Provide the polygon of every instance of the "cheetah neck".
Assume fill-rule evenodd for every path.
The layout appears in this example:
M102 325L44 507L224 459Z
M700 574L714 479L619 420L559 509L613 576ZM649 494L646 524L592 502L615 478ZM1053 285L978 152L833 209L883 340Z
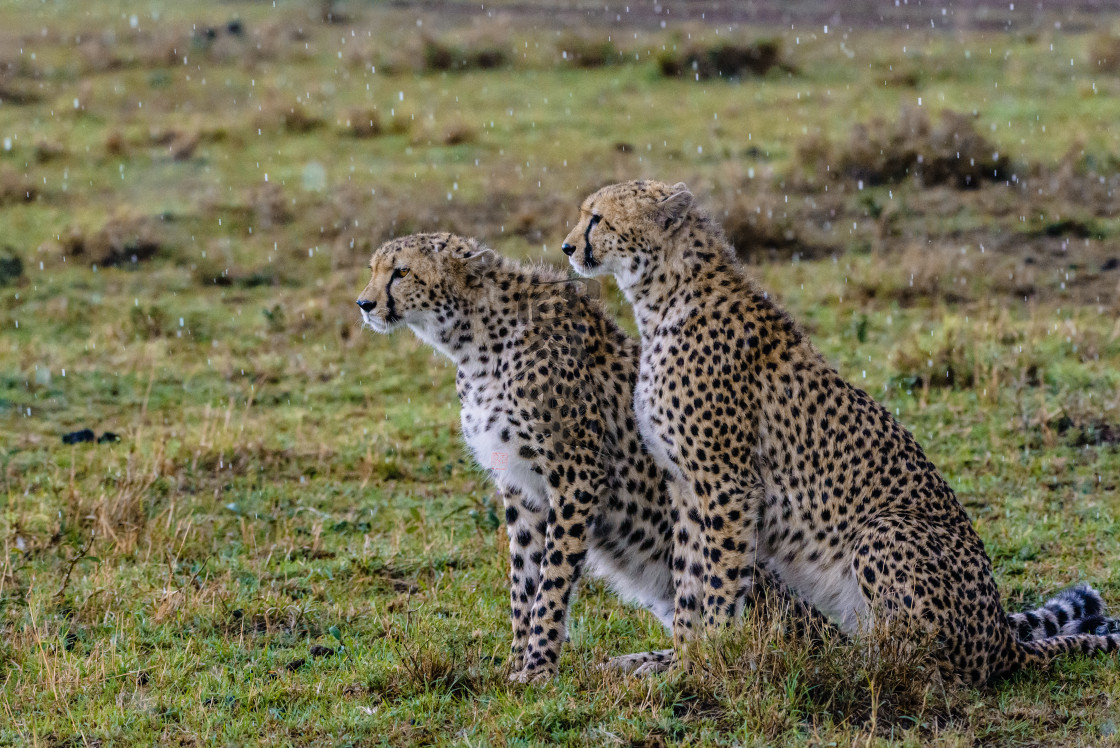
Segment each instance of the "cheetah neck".
M442 320L434 320L423 323L408 324L416 336L452 361L456 366L461 368L468 365L478 354L479 331L469 318L450 317Z
M476 376L495 376L499 360L497 353L509 341L523 338L533 316L538 310L533 303L542 290L562 281L564 277L540 268L524 268L511 261L503 261L488 268L483 275L460 296L447 300L441 311L409 325L417 336L449 359L463 372Z
M657 328L687 316L695 307L695 300L703 295L714 285L730 285L745 282L743 277L730 262L731 251L721 236L711 231L706 220L691 217L664 246L651 248L644 255L644 263L640 270L625 278L616 275L620 288L633 308L640 333L645 340L651 337Z

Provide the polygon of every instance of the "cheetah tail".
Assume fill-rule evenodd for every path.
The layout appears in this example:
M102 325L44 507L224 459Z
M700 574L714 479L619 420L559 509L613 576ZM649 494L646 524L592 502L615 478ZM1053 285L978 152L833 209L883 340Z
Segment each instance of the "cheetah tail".
M1018 655L1013 661L1012 668L1016 665L1026 667L1045 667L1056 658L1066 654L1079 652L1090 656L1099 652L1113 653L1120 650L1120 634L1095 635L1091 634L1078 634L1074 635L1053 637L1037 641L1026 641L1014 642L1012 646Z
M1087 584L1080 584L1059 592L1035 610L1008 614L1008 622L1019 641L1032 641L1059 636L1078 634L1106 634L1120 632L1120 626L1117 621L1106 617L1105 605L1099 593Z

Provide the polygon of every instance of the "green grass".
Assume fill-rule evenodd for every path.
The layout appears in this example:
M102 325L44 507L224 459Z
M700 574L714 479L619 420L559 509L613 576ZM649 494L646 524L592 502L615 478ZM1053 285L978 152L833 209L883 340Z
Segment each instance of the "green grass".
M460 443L453 368L405 332L385 339L360 332L353 306L369 248L394 233L440 227L476 234L510 255L561 264L557 246L583 195L606 182L642 176L687 180L719 218L758 217L757 232L792 232L808 260L764 262L753 268L845 375L899 414L961 494L989 550L1008 607L1021 608L1072 582L1086 580L1120 601L1120 448L1104 439L1120 425L1120 269L1104 270L1119 254L1114 172L1120 156L1120 79L1091 65L1092 34L896 31L778 32L794 72L736 81L667 80L658 74L657 53L693 39L715 44L715 27L623 28L612 40L628 61L582 70L560 60L556 33L512 14L485 29L415 10L345 5L350 23L324 25L306 4L148 3L131 29L132 3L14 3L0 10L1 89L34 95L29 103L0 105L1 257L20 257L23 272L0 289L0 745L232 744L743 744L806 743L1099 744L1115 739L1120 663L1106 658L1070 661L981 690L943 691L912 664L838 645L818 655L754 626L728 641L705 673L627 680L594 669L606 656L668 644L658 623L589 583L572 609L572 638L555 683L527 688L506 684L505 536L489 486ZM895 117L920 99L922 108L977 111L976 130L1011 157L1023 184L962 192L905 181L862 189L801 159L814 136L843 152L854 124ZM509 65L449 74L423 69L418 14L436 37L507 46ZM245 22L245 41L192 42L191 24L222 27L235 16ZM119 443L62 445L61 434L86 427L120 434ZM356 139L344 121L376 111L383 133ZM625 305L611 286L607 306L632 328ZM129 260L145 240L155 245L151 259ZM167 50L185 48L190 64L168 63ZM604 32L590 25L575 31L595 43Z

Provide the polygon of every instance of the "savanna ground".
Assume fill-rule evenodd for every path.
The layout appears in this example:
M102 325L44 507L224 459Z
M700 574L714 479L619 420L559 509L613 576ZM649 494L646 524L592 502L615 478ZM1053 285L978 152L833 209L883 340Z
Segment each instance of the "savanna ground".
M557 682L528 688L506 684L505 535L484 474L470 463L459 440L452 368L404 332L384 339L360 332L354 304L370 248L398 233L442 228L479 236L508 254L562 265L558 245L583 196L604 183L643 176L688 181L769 290L784 300L839 369L900 415L957 489L985 540L1008 606L1019 609L1074 581L1090 581L1120 607L1120 221L1120 21L1099 6L972 4L966 9L868 3L824 8L812 3L731 5L547 6L543 2L433 5L287 2L153 2L7 2L0 10L0 641L0 744L55 746L153 744L806 744L1103 744L1117 739L1120 665L1115 659L1072 660L980 690L943 689L921 659L853 643L812 651L753 622L713 653L706 671L630 680L594 669L606 656L668 644L658 624L589 583L573 609L572 637ZM65 446L62 435L85 428L120 437ZM611 309L629 319L612 287Z

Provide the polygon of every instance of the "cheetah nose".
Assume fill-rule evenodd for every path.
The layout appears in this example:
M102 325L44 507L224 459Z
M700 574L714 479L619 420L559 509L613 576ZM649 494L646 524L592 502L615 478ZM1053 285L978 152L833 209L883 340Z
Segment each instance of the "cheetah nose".
M369 312L373 310L376 306L376 302L362 299L360 299L356 302L360 309L365 312Z
M566 255L570 257L574 252L576 248L573 244L564 243L561 248L562 252Z

